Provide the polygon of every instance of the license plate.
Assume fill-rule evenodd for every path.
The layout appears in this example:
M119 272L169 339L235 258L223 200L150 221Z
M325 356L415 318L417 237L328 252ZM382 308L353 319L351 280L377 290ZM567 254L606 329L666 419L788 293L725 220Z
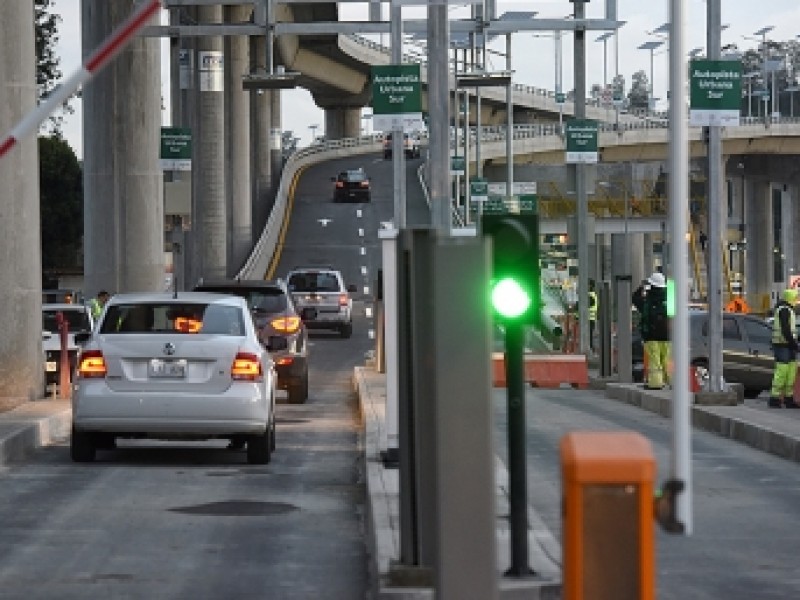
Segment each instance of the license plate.
M46 361L46 365L45 366L46 372L56 372L57 370L57 362L55 361Z
M187 362L185 359L175 360L166 360L155 358L150 360L148 367L148 376L152 378L185 378Z

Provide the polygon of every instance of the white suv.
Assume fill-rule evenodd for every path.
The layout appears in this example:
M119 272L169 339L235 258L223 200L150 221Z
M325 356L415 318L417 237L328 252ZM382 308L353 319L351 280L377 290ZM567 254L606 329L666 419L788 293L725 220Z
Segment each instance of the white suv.
M350 293L357 291L355 285L345 286L341 273L337 270L327 267L296 267L287 274L287 286L299 312L306 308L315 308L317 314L315 319L305 321L306 327L310 329L330 329L337 330L343 338L349 338L352 334L352 300Z

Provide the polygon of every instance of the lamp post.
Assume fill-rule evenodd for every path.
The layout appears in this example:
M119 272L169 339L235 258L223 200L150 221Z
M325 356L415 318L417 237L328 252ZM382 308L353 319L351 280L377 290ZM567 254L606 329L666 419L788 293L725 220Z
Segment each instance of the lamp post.
M316 136L315 133L319 126L318 124L312 124L314 125L309 125L308 127L311 131L311 140L310 145L314 144L316 140Z
M761 37L762 51L763 55L762 60L762 75L765 88L767 84L767 60L768 52L766 34L774 29L774 26L769 25L761 28L753 34ZM775 98L774 97L774 72L773 74L772 106L774 111ZM765 104L765 121L768 117Z
M614 35L614 32L609 31L604 33L596 38L595 42L603 42L603 82L604 92L607 87L607 40Z
M649 41L638 46L638 49L643 50L649 50L650 54L650 77L648 93L648 106L651 111L654 106L654 100L653 96L654 84L653 80L654 74L654 50L662 45L664 41L658 40L660 41Z

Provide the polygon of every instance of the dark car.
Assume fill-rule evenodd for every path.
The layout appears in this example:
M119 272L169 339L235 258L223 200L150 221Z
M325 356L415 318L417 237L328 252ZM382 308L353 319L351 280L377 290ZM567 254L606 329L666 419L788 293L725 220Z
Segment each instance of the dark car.
M203 282L195 287L195 291L205 291L239 296L245 298L251 311L259 336L264 344L272 335L286 338L288 348L271 353L273 358L278 376L278 388L288 392L288 402L293 403L303 403L308 395L308 366L309 350L307 340L306 320L312 320L317 316L314 308L298 311L289 293L281 283L256 280L224 280Z
M371 192L370 181L363 169L359 168L340 172L337 177L331 178L334 183L333 202L370 202L371 198Z
M762 318L740 313L723 313L722 333L723 337L723 375L725 382L742 384L746 398L753 398L771 387L774 360L771 345L771 328ZM709 362L708 311L693 310L689 312L690 348L690 364L695 367L698 378L707 379ZM634 379L641 381L643 376L643 347L639 331L633 331L632 352Z

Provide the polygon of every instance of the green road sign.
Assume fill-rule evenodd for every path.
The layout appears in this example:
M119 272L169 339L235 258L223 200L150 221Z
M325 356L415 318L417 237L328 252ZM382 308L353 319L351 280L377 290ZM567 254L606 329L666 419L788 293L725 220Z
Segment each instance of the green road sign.
M566 98L565 94L561 92L556 92L555 97L556 103L561 104L565 103Z
M187 128L165 127L161 127L161 133L160 156L160 165L162 170L190 171L191 167L192 149L191 145L192 139L191 130Z
M420 70L419 64L402 64L400 65L375 66L371 68L372 78L372 85L373 129L380 131L390 131L395 128L401 128L406 131L423 129Z
M488 184L487 179L475 177L470 180L470 198L472 202L484 202L488 200Z
M466 162L465 157L461 156L451 156L451 175L464 175L466 170Z
M742 65L740 61L731 61L698 59L690 61L690 125L697 126L739 126L740 113Z
M566 163L598 163L598 126L596 121L585 119L582 120L576 119L566 122Z

